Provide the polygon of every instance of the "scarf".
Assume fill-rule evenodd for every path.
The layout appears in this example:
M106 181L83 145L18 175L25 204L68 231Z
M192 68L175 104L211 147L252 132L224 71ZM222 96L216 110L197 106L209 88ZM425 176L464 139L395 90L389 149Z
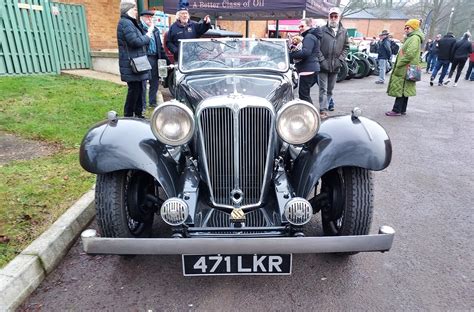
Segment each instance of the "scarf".
M153 34L150 39L150 41L148 47L148 54L151 55L155 55L157 54L157 50L155 38L154 34ZM148 25L146 25L142 20L142 25L145 31L148 31Z

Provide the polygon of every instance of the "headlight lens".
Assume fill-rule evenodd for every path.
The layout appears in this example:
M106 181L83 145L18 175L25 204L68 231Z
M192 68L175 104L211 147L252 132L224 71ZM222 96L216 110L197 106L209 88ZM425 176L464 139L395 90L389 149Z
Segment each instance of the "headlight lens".
M278 112L276 121L277 131L282 140L290 144L302 144L308 142L318 132L320 124L320 117L318 111L311 103L299 100L295 100L287 103Z
M193 136L195 124L194 123L194 117L192 111L185 105L175 100L160 104L153 113L151 120L151 128L153 133L159 141L167 145L176 146L187 143Z

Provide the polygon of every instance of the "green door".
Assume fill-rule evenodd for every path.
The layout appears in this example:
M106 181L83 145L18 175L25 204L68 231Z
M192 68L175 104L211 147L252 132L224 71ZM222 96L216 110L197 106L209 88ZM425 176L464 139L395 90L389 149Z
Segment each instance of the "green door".
M72 69L91 68L91 63L90 50L84 6L82 5L78 5L59 3L52 3L51 5L53 30L55 35L60 64L60 69Z

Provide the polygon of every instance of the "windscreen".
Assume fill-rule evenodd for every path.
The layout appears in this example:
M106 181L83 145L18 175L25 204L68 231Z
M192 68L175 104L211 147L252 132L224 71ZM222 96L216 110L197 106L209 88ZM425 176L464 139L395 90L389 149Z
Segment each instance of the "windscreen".
M181 40L179 69L183 72L188 72L198 70L207 70L211 69L222 70L237 70L260 69L276 70L282 72L287 71L289 62L286 41L281 39L250 39L231 38L227 39L205 39Z

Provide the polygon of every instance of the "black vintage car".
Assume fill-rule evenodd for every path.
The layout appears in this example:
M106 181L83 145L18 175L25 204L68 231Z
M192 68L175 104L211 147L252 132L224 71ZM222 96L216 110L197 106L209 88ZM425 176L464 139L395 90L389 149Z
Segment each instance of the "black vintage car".
M379 124L362 116L356 107L351 115L331 117L321 121L318 109L308 102L296 99L286 42L280 39L233 39L199 39L182 41L179 64L176 69L175 99L160 105L155 109L150 120L120 118L113 112L109 113L108 119L92 127L85 136L80 149L80 162L85 170L97 174L96 193L96 207L100 236L93 230L87 230L82 234L85 251L89 253L134 254L182 254L184 275L229 274L287 274L291 272L291 254L325 252L350 254L362 251L388 251L395 235L392 227L382 226L377 234L369 234L373 210L373 186L372 171L382 170L390 164L392 150L389 137ZM315 226L318 211L323 225L319 236L307 236Z

